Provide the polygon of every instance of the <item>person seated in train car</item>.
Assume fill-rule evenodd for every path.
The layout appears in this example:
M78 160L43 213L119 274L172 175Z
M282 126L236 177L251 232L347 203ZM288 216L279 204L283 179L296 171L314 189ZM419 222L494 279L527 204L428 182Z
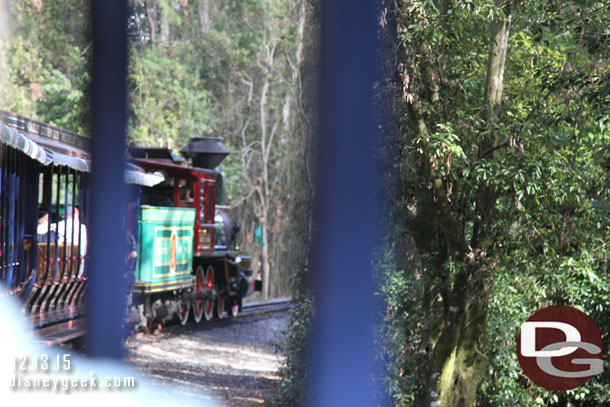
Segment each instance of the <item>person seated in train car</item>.
M82 260L85 257L87 250L87 230L85 225L80 216L79 209L68 205L64 218L56 224L52 224L51 226L57 233L59 244L71 244L73 238L75 246L80 243L80 255ZM82 261L81 262L78 276L80 277L84 270L84 262ZM75 227L73 232L73 223ZM79 229L80 231L80 237L79 234Z
M126 279L128 288L127 289L128 296L127 297L127 305L130 306L134 305L132 289L135 282L135 276L137 264L138 252L138 248L136 240L131 232L126 228L126 246L125 269L125 279Z
M179 194L180 206L192 207L194 199L193 198L193 188L192 181L187 182L186 180L182 179L179 183Z
M56 243L58 239L56 231L49 228L49 215L47 211L41 210L38 222L37 231L37 241L40 243Z
M126 266L126 270L129 275L135 275L136 267L137 263L138 251L137 243L132 233L128 230L126 230L126 257L125 262Z

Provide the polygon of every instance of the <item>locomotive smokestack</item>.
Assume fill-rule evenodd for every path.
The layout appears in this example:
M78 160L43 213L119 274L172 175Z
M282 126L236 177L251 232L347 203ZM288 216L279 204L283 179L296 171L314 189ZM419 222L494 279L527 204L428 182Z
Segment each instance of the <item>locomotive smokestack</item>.
M191 138L188 144L183 147L179 152L187 159L191 158L193 167L213 169L219 165L229 153L218 137L199 137L195 138Z

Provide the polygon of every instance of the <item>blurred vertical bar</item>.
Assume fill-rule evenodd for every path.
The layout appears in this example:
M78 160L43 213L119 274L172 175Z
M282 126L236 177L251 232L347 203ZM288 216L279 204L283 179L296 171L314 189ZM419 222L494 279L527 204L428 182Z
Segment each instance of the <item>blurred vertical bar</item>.
M321 57L319 158L315 216L316 227L313 249L312 280L316 307L311 350L311 406L371 406L376 404L373 398L374 351L373 347L374 289L372 278L373 251L378 233L376 221L378 217L376 164L374 158L378 134L373 107L373 86L378 77L376 20L378 16L376 2L372 0L337 0L323 2L322 13Z
M124 264L125 238L121 223L124 212L126 193L123 181L126 125L126 85L127 39L126 32L127 0L93 0L92 5L93 33L92 143L93 161L91 184L90 216L88 253L91 261L88 275L89 283L87 326L88 332L88 354L97 357L120 358L122 354L122 321L125 314L125 295Z

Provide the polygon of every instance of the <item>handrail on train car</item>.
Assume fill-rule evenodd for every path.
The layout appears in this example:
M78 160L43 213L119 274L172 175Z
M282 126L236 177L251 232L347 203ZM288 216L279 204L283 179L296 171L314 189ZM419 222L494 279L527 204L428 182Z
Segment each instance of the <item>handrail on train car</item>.
M63 140L58 136L65 133L71 135L67 140L87 139L69 131L51 126L52 130L41 132L40 128L44 129L45 123L33 121L23 116L0 110L0 142L19 151L46 166L51 164L59 166L66 166L78 171L91 172L91 158L87 147L81 142L77 145L72 145L67 142L62 142L63 153L49 146L45 146L35 139L41 140L47 138L53 140L55 144L59 144L50 137L45 136L42 134L56 134L58 139ZM164 178L160 172L147 173L133 163L127 163L124 172L124 183L150 187L163 182ZM37 134L28 131L33 127L25 125L32 122L36 123L38 130ZM64 154L71 149L79 153Z

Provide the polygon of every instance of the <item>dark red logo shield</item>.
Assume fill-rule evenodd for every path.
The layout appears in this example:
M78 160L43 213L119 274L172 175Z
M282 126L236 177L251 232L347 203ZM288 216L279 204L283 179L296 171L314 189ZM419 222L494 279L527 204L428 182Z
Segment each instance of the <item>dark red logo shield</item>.
M543 309L532 315L521 327L517 340L517 353L519 362L526 376L537 385L553 391L565 391L581 386L591 377L602 372L603 368L602 355L602 340L599 330L593 320L580 310L567 306L552 306Z

